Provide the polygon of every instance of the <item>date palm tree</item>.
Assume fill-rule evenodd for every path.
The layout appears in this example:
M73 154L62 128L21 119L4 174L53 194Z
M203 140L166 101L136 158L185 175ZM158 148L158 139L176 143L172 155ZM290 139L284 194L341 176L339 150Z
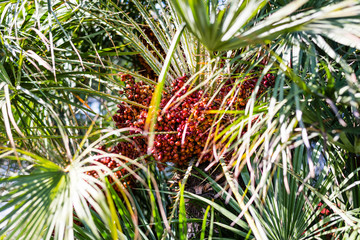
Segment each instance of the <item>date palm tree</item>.
M359 138L359 74L358 54L360 46L359 1L314 1L310 0L280 1L225 1L183 0L149 1L147 5L137 0L131 1L137 14L130 14L127 1L95 1L90 3L71 1L40 2L36 1L2 2L0 79L1 99L1 161L18 164L17 174L1 179L3 205L0 210L8 213L2 216L0 236L6 239L182 239L190 238L247 239L358 239L359 231ZM155 88L144 128L150 150L154 144L158 117L165 109L159 106L164 93L178 77L188 74L192 91L200 90L216 98L223 87L231 81L230 90L217 109L210 112L213 120L205 149L213 153L212 161L201 165L199 159L192 159L185 168L169 165L182 174L182 180L172 186L167 185L167 173L155 167L154 161L142 161L145 156L135 159L97 149L101 144L108 145L127 140L125 132L130 129L114 129L111 118L119 101L137 104L117 94L125 86L118 74L129 74ZM135 178L138 185L134 189L124 187L125 178L118 180L111 170L97 161L100 154L117 160ZM250 78L265 79L270 75L275 78L274 86L263 90L262 81L257 81L244 106L239 110L231 99L239 95L238 89ZM179 104L186 99L173 97L169 104ZM192 190L195 184L204 186L200 192ZM93 100L102 106L94 110ZM97 172L98 178L91 176L89 172Z

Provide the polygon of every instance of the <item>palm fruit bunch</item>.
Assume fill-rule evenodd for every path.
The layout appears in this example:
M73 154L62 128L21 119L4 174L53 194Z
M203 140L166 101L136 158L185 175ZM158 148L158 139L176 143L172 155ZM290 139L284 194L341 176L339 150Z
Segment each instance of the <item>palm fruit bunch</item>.
M206 106L208 99L203 97L203 91L196 91L187 97L181 105L168 108L163 114L159 114L155 128L157 132L162 133L155 136L154 148L151 153L157 162L174 162L181 166L187 163L192 157L201 153L207 138L206 132L211 125L212 120L209 116L205 116L205 110L216 109L214 106ZM140 156L146 153L147 147L147 143L145 137L138 134L144 129L147 114L147 110L138 106L123 103L118 104L117 114L113 116L114 123L118 128L129 127L135 129L128 132L138 149L133 148L133 152L136 152ZM135 82L133 77L129 75L123 75L122 78L125 84L125 90L119 93L125 95L127 99L148 107L150 103L152 95L152 91L150 87L141 82ZM171 97L175 95L179 97L183 95L187 92L189 87L185 87L181 92L178 92L184 85L188 77L184 76L175 80L169 93L164 92L164 96L160 104L160 109L164 108L166 104L170 101Z
M190 85L186 85L189 76L182 76L173 81L167 92L163 92L163 97L160 104L160 108L155 129L158 134L155 135L154 146L152 150L152 155L158 163L172 162L181 167L185 165L194 157L200 158L204 161L211 161L212 155L204 150L215 115L207 113L210 110L218 110L225 97L233 87L230 81L222 87L217 97L210 101L210 95L201 90L197 90L187 95L181 103L173 105L164 109L173 96L180 98L190 90ZM118 128L128 127L134 129L129 131L129 136L133 141L132 150L127 150L127 155L131 154L137 157L146 153L147 147L146 137L140 134L144 128L147 115L147 109L140 106L149 107L151 100L153 89L149 86L140 81L136 82L132 76L128 75L122 75L122 80L125 84L125 90L120 92L124 97L140 105L131 105L124 102L117 105L118 108L117 113L113 117L115 124ZM247 99L251 94L258 80L254 77L245 80L239 87L239 94L228 101L234 101L233 106L238 109L242 109L246 105ZM267 88L273 86L275 78L270 73L262 79L258 95L262 94ZM124 154L119 148L120 154Z
M195 157L203 162L212 160L212 154L204 150L208 138L211 138L210 128L213 123L215 115L208 112L210 110L219 110L226 97L233 87L232 79L229 79L225 85L221 88L218 95L210 101L210 94L206 93L202 90L197 90L187 95L181 103L175 103L169 107L166 107L174 96L179 98L187 94L190 89L190 84L186 84L189 76L183 76L174 80L169 87L168 92L163 92L163 97L161 101L155 130L158 134L155 135L154 144L152 151L152 157L157 161L159 168L163 168L161 163L171 162L174 163L179 167L186 166L191 159ZM124 90L119 92L120 95L130 101L125 102L121 102L117 105L118 111L112 118L117 128L129 128L127 136L130 141L122 141L109 148L102 146L99 149L105 152L119 154L131 159L135 159L145 155L147 151L147 138L142 134L144 129L149 107L154 89L150 85L146 84L141 81L137 81L130 75L125 74L120 77L125 85ZM237 86L237 95L226 99L228 105L230 104L233 109L243 109L253 91L258 80L256 77L248 77L241 85ZM121 166L127 162L122 159L114 159L110 157L102 157L100 153L97 161L114 171L115 177L122 180L123 184L127 186L134 186L134 178L130 177L123 179L128 175L128 171ZM275 78L272 74L268 74L261 80L258 97L268 88L273 86ZM95 177L99 177L95 171L87 173ZM226 116L223 120L225 126L227 120ZM110 177L109 182L114 182ZM136 104L126 103L132 102ZM133 168L131 164L129 168Z
M190 77L185 75L174 80L169 87L167 92L163 92L163 97L160 104L160 108L155 129L156 133L154 141L154 146L151 153L152 157L156 160L161 169L161 163L171 162L174 163L179 167L186 166L191 159L195 157L203 162L212 160L212 154L208 152L204 149L208 138L211 137L210 128L213 123L215 115L208 112L210 110L219 110L226 97L233 87L232 79L229 79L225 85L221 88L218 95L210 101L210 94L206 93L202 90L197 90L187 95L181 103L177 103L169 104L172 97L179 98L187 94L190 89L190 84L185 84ZM130 101L121 102L117 105L118 111L112 118L117 128L129 128L127 136L131 141L117 143L116 145L107 149L103 146L98 148L106 152L120 154L131 159L137 158L146 154L147 150L147 138L142 134L144 129L149 107L153 92L153 87L141 81L136 81L131 75L125 74L120 76L125 85L124 90L119 92L120 95ZM249 77L243 81L242 85L237 86L237 90L238 94L230 98L226 99L229 105L231 102L232 109L242 109L244 108L256 85L259 80L255 77ZM258 97L268 88L273 86L275 78L272 74L267 74L261 81ZM109 157L100 157L97 161L101 162L111 169L118 169L122 163ZM123 178L128 172L123 168L114 172L117 178ZM95 171L88 174L98 177ZM127 185L131 185L132 180L128 180ZM224 125L228 119L223 118Z

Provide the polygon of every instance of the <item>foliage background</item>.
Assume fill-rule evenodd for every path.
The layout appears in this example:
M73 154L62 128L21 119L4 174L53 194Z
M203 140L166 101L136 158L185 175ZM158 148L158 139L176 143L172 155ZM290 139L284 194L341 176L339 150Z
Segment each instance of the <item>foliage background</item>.
M4 239L183 239L328 239L359 239L359 169L360 165L359 110L360 95L358 54L360 31L359 26L360 6L358 1L230 1L226 3L215 1L95 1L91 2L63 1L22 1L1 1L0 34L0 107L0 160L6 171L1 181L1 212L6 212L1 221L0 236ZM246 77L252 74L262 77L269 72L276 76L276 85L260 98L256 98L256 89L243 111L231 112L224 103L214 120L232 116L224 130L216 133L217 121L213 123L214 138L209 140L209 146L219 161L211 163L212 168L196 164L198 158L190 162L187 169L172 169L182 177L172 185L168 183L171 173L160 171L153 162L145 162L141 159L127 159L97 150L98 145L124 141L126 129L115 129L111 118L119 101L127 101L117 93L124 87L120 73L127 73L152 85L157 90L153 97L160 100L163 87L168 88L173 80L184 74L190 74L194 88L215 93L222 87L221 76L234 76L233 95ZM133 189L124 188L123 181L115 181L118 196L103 175L98 180L85 173L92 170L112 176L112 172L95 161L98 153L129 162L121 167L136 166L137 187ZM193 185L212 186L203 194L194 194ZM222 155L234 151L230 163L223 160ZM149 117L148 128L154 126L156 119ZM175 34L180 31L185 22L186 26L177 40ZM222 180L215 179L217 174L223 174ZM150 131L149 144L154 133ZM154 100L153 109L159 108Z

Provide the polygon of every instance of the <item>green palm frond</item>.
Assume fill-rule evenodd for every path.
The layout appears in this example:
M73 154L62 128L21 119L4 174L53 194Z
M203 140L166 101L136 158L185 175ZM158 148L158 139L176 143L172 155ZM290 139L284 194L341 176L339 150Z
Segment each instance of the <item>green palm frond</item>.
M73 206L80 219L86 222L95 234L99 236L93 222L88 208L88 204L94 207L103 216L107 213L103 206L106 199L98 185L100 183L88 177L85 172L81 172L76 168L70 169L66 171L51 161L24 151L17 150L19 153L24 154L24 158L30 158L29 160L36 164L27 170L32 172L25 175L21 175L2 180L2 184L8 184L8 193L3 195L1 200L7 203L2 207L2 211L10 208L14 208L1 222L7 222L7 226L2 229L1 236L5 235L9 239L24 239L37 236L40 238L49 239L53 234L56 239L73 239L74 235L73 230ZM89 197L90 195L93 201L89 201Z
M135 239L139 238L139 234L145 234L138 228L136 207L139 203L134 202L135 196L130 194L123 185L106 166L95 160L100 157L94 153L101 153L103 157L111 157L115 159L127 170L141 181L141 178L125 164L121 161L126 160L138 167L144 172L143 177L151 179L152 185L155 190L154 203L159 208L163 208L156 180L142 164L120 155L103 153L93 147L115 134L123 132L124 130L101 132L106 133L81 151L90 135L102 133L98 132L91 133L91 127L78 148L77 154L73 156L70 162L66 159L66 155L57 157L63 161L63 166L56 164L50 159L24 150L16 149L19 157L14 157L14 149L2 148L0 157L11 160L20 159L28 167L12 177L1 179L1 185L6 187L6 192L2 193L1 199L5 204L0 208L0 212L12 211L1 219L1 223L5 224L0 234L7 239L28 239L29 235L33 239L74 239L74 235L86 237L85 239L127 239L131 236ZM58 153L54 151L53 145L46 149L42 149L45 155L55 157ZM117 193L107 182L105 177L110 177L116 185ZM148 192L146 181L142 180L144 193ZM159 215L159 225L166 221L163 215ZM100 178L96 178L90 174L95 171ZM147 216L141 222L151 218L151 216ZM146 215L151 214L151 209ZM100 225L104 230L99 229Z
M219 1L179 1L175 0L170 2L172 2L176 10L186 23L190 31L211 51L221 51L240 48L250 45L268 43L269 41L289 32L302 31L306 31L326 36L342 44L359 48L359 37L356 17L359 15L359 7L356 1L346 1L321 8L304 11L300 13L296 12L309 1L300 0L291 2L281 8L267 12L266 7L272 1L250 1L246 2L236 1L229 1L225 7L219 7ZM338 20L339 15L343 18Z

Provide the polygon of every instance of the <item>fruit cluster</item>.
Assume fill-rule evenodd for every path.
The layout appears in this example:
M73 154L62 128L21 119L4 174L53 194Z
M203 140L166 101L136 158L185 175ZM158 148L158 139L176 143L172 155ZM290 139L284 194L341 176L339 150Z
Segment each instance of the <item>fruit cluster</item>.
M159 114L155 128L156 132L160 133L155 136L154 147L152 154L156 161L161 162L172 162L178 164L179 166L187 164L191 158L195 156L199 157L203 154L204 147L209 136L209 130L214 119L214 115L208 113L208 110L218 110L225 97L233 87L231 82L220 89L220 92L217 97L210 101L210 95L201 90L194 91L185 98L181 104L175 104L164 111L159 111ZM122 103L118 105L117 114L113 116L113 120L118 128L127 127L137 128L143 130L147 114L147 110L137 106ZM129 100L133 101L148 107L151 100L152 92L151 87L141 82L136 82L132 76L123 74L122 79L125 83L125 91L120 93L125 95ZM164 92L164 96L160 104L161 110L167 105L172 97L181 97L189 91L190 85L185 84L188 79L186 75L175 80L171 85L168 93ZM251 94L256 84L257 78L248 78L239 87L238 95L228 100L234 102L233 107L239 109L243 108L246 104L247 99ZM268 74L263 78L258 95L262 94L267 88L272 86L274 82L274 76ZM135 136L131 138L137 145L139 154L144 154L146 149L146 139L141 136ZM209 153L206 157L202 156L202 159L207 160L212 157ZM129 134L136 134L135 130Z
M204 161L211 161L213 154L206 152L204 148L209 137L211 138L210 128L213 123L215 114L209 114L209 110L218 110L226 97L233 87L231 79L221 88L217 96L210 99L211 95L201 90L197 90L189 94L190 84L186 84L189 76L183 76L174 80L167 92L163 92L163 97L160 104L160 108L155 129L156 133L152 153L153 158L159 163L172 162L181 167L185 165L194 157L200 158ZM138 103L138 105L133 105L123 102L117 105L118 109L113 119L117 128L130 127L128 135L132 142L120 142L114 147L107 152L118 153L133 159L141 156L145 154L147 150L147 140L145 136L141 134L144 129L147 116L147 108L150 104L153 91L152 87L140 81L136 82L134 78L130 75L122 75L122 80L125 84L125 89L119 93L131 101ZM249 97L252 93L258 80L256 77L250 77L237 87L236 95L227 98L227 103L232 105L232 109L243 109L245 106ZM274 75L268 74L261 80L258 96L274 84ZM118 167L119 164L109 158L102 158L98 160L112 169ZM173 96L177 98L185 96L183 95L188 94L181 103L169 103ZM119 170L116 174L120 177L125 174ZM222 121L228 121L224 117ZM164 108L169 104L170 107Z
M126 177L126 176L129 172L121 165L128 162L123 159L118 159L116 160L108 156L103 158L103 156L96 160L97 161L103 164L113 171L116 178L121 179ZM120 142L114 147L107 148L104 146L99 147L98 149L108 153L120 154L129 158L133 159L137 157L136 155L137 151L133 151L133 144L130 142ZM131 178L126 178L128 179L121 181L126 185L132 185L133 183L133 179ZM86 173L96 178L100 177L96 171L90 171ZM113 182L111 178L108 178L111 184ZM132 168L132 165L129 165L130 168ZM118 187L114 186L115 190Z
M208 98L204 97L203 91L196 91L187 97L181 105L171 107L162 114L159 114L155 128L157 132L162 133L155 136L154 148L152 154L156 161L161 162L173 162L182 165L186 164L190 158L201 153L208 136L206 133L212 122L210 115L206 116L204 111L217 108L211 105L207 106ZM137 106L122 103L118 105L117 114L113 116L113 120L118 128L127 127L143 130L147 116L147 110ZM122 79L125 83L125 91L120 93L125 95L128 99L148 107L151 100L152 92L149 86L139 82L135 82L133 78L129 75L123 75ZM169 93L165 93L160 105L161 110L167 104L174 95L180 97L188 91L188 86L184 87L179 93L179 91L184 85L188 77L184 76L175 80ZM146 144L146 140L143 136L132 136L131 139L136 143L137 149L134 147L133 151L140 155L145 153L147 148ZM134 135L140 132L133 130L128 133Z
M245 80L239 87L239 93L237 97L236 96L236 100L238 100L233 103L233 107L241 109L245 107L247 103L247 99L251 96L257 83L260 80L255 76L251 77L249 77L245 78ZM271 74L266 74L259 85L259 89L257 93L257 97L261 96L267 89L274 86L275 78L275 76ZM234 100L229 98L228 103L229 104L231 100ZM230 88L232 87L230 84ZM228 90L226 93L227 94Z

